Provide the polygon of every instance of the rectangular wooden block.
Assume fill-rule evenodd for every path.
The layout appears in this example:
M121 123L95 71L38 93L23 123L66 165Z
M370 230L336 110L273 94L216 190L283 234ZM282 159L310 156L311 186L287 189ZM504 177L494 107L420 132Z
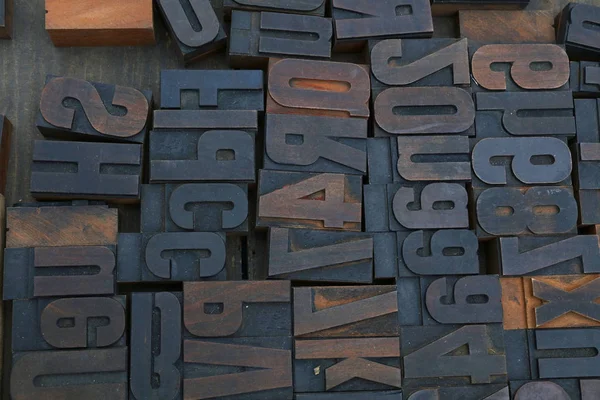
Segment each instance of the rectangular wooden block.
M505 384L489 384L485 385L472 385L457 387L446 387L419 389L403 388L404 398L410 399L428 398L472 400L505 399L510 399L510 394L509 387Z
M285 13L323 16L325 12L326 0L239 0L223 0L223 6L226 13L231 14L232 10L263 11L267 11Z
M264 111L264 85L263 72L258 70L162 70L160 81L160 109L191 109L214 110L245 110Z
M301 15L266 12L233 11L231 18L231 36L228 48L229 62L233 67L266 68L270 57L294 57L312 59L331 59L331 44L333 32L331 19L308 15Z
M559 398L565 398L587 400L593 400L600 391L600 380L594 379L554 379L550 380L539 381L517 380L510 380L510 386L511 392L514 393L514 400L525 400L535 395L541 395Z
M579 226L590 226L600 224L600 190L580 190L576 192L579 205Z
M37 116L36 123L38 130L46 137L68 140L83 141L109 141L139 143L144 143L150 124L150 113L153 103L153 96L151 91L141 91L133 88L103 83L91 82L81 79L67 77L48 75L40 98L40 110Z
M529 4L530 0L432 0L432 15L435 17L445 17L455 15L458 11L465 10L516 10L524 8Z
M269 261L268 265L270 278L309 282L372 283L373 279L373 266L374 248L372 235L362 233L340 232L333 232L276 228L270 228L268 241Z
M117 0L105 0L100 3L94 0L45 0L46 17L45 24L46 29L54 45L58 47L83 46L130 46L153 45L155 41L153 18L153 0L132 0L125 2Z
M554 13L549 10L521 11L474 10L462 10L458 12L460 36L474 42L489 43L555 43L555 31L553 25Z
M168 233L123 233L119 234L117 266L117 282L176 282L202 280L226 280L226 274L225 266L226 260L226 242L224 233L208 232L172 232Z
M507 376L509 381L516 380L526 380L531 379L531 370L529 362L530 357L529 354L528 331L524 329L519 329L517 330L504 330L504 339L507 367Z
M575 187L580 190L596 190L600 189L600 142L596 143L579 143L573 146L572 150L573 150L575 170L576 183Z
M139 202L142 177L142 146L137 144L93 143L57 141L44 141L34 141L30 189L33 196L37 199L45 200L70 198L81 199L99 199L125 203L132 203Z
M317 174L263 170L259 171L257 227L303 228L312 229L335 230L360 231L362 223L362 180L360 176L327 173Z
M577 134L576 138L578 143L589 143L600 142L600 99L574 99L575 115L575 119Z
M295 397L296 400L360 400L364 399L375 400L397 400L402 399L402 391L393 391L361 392L354 392L310 393L297 394Z
M364 208L365 228L366 232L376 233L390 232L389 216L387 186L378 184L372 184L368 185L364 185Z
M395 279L398 275L398 262L399 260L398 249L396 245L397 236L395 232L382 232L373 234L373 258L374 278L376 281L382 279Z
M579 61L581 62L572 61L571 66L570 85L573 91L574 97L591 97L593 98L600 97L600 62Z
M367 135L368 131L367 120L361 119L275 114L267 114L266 121L264 164L264 169L285 170L304 172L322 172L355 174L364 175L367 170Z
M565 7L556 17L555 23L556 29L556 38L557 42L565 45L567 52L571 60L584 60L597 61L600 54L600 31L597 29L600 24L600 7L594 5L586 4L569 3Z
M25 206L23 207L7 207L7 225L6 248L36 247L116 245L117 241L118 217L118 210L102 206Z
M6 116L0 115L0 194L4 195L5 193L7 180L8 168L10 153L11 142L12 132L13 128L11 123Z
M0 39L10 39L12 35L12 30L13 8L13 0L0 0Z
M6 213L5 200L4 196L0 193L0 243L5 243L6 229ZM0 295L0 349L4 349L4 306L3 302L4 294L3 292L1 297ZM0 286L0 292L2 292L4 269L3 260L4 262L4 246L0 246L0 282L2 282L2 286ZM0 376L3 376L3 350L0 350Z

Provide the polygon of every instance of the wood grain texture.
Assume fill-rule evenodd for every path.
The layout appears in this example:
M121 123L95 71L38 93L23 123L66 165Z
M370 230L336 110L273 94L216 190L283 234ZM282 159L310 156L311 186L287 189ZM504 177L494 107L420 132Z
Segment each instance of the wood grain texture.
M555 33L553 25L553 13L548 11L479 11L468 10L459 12L460 37L467 37L470 41L486 43L555 43Z

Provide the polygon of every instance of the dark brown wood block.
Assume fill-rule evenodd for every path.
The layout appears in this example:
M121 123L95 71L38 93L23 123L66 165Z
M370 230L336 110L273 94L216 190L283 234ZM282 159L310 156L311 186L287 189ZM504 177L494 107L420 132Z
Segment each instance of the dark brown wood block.
M118 217L118 209L110 209L105 206L88 206L34 207L8 207L7 212L7 225L6 248L13 248L20 247L73 246L116 245L117 241Z
M261 170L259 174L258 191L258 204L257 227L278 227L337 230L360 231L362 222L362 181L361 176L324 173L318 174Z
M10 39L12 35L12 24L13 4L13 0L0 0L0 39Z
M588 4L583 4L569 3L565 7L556 17L555 23L556 29L556 38L557 42L565 45L567 52L571 60L584 60L597 61L600 56L600 31L598 27L600 24L600 7Z
M476 10L463 10L458 12L460 36L464 37L473 42L488 43L555 43L555 31L553 25L554 13L549 10L516 11Z
M432 15L435 17L447 17L455 15L458 11L465 10L516 10L524 8L530 3L530 0L432 0Z
M326 0L224 0L223 5L225 12L229 14L234 10L263 11L268 11L286 13L324 16Z
M12 130L13 130L12 125L8 118L0 114L0 194L4 195L5 193L7 180L8 168L10 153Z
M81 79L48 75L41 95L40 110L36 122L37 128L44 136L66 140L93 141L113 141L143 143L150 125L150 112L153 98L151 91L140 91L133 88L116 85L92 82Z

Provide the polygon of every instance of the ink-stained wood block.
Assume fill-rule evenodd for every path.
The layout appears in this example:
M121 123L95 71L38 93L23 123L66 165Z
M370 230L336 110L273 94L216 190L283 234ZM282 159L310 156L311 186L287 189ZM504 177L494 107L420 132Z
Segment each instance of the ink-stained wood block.
M0 114L0 194L4 195L6 187L8 169L8 165L10 154L10 149L12 133L12 125L8 118Z
M39 141L34 141L33 157L31 169L30 192L37 199L45 200L70 198L81 199L101 199L115 202L130 203L139 202L142 177L142 144L94 143L58 141Z
M525 8L529 4L530 0L432 0L432 15L435 17L447 17L455 15L458 11L465 10L516 10Z
M192 109L215 110L245 110L264 111L264 85L263 72L258 70L162 70L160 81L160 109Z
M504 384L489 384L487 385L473 385L458 387L449 387L429 388L417 390L405 389L403 391L404 398L408 400L431 399L450 399L473 400L510 400L510 394L509 387Z
M183 302L184 306L183 319L186 337L202 337L206 338L221 337L290 337L292 332L291 285L286 281L230 281L226 282L186 282L183 286Z
M333 15L335 36L334 51L353 51L360 50L365 44L368 39L383 39L391 37L418 38L427 38L433 35L433 26L430 2L426 0L384 0L374 3L367 0L331 0L331 15Z
M398 275L398 264L400 260L398 253L398 249L396 245L397 233L392 232L391 232L373 234L373 260L374 278L375 280L396 278Z
M367 120L362 119L276 114L267 114L266 119L264 165L264 169L285 170L307 172L343 173L364 175L367 170L367 135L368 131Z
M402 400L402 391L398 390L399 391L390 390L392 391L362 392L353 392L309 393L296 394L295 399L298 400L360 400L364 399L375 400Z
M363 233L343 232L329 232L325 231L272 228L269 231L268 247L269 253L268 273L270 278L283 279L306 282L373 283L374 240L372 235Z
M556 17L555 23L556 29L556 39L558 43L564 44L567 52L571 60L584 60L597 61L600 56L600 33L597 28L600 23L600 7L587 4L568 3L565 7Z
M295 340L294 367L294 389L296 393L317 392L330 392L386 390L401 388L400 341L397 337L347 338L311 340Z
M570 84L572 88L575 97L600 97L600 62L594 62L584 61L576 62L572 61L571 64Z
M262 170L259 172L258 193L258 204L257 227L305 228L311 229L360 231L362 222L362 181L361 176L325 173L319 174Z
M186 129L199 131L212 130L231 130L233 129L251 132L253 138L258 126L258 112L254 110L173 110L154 110L153 127L154 131L161 131L181 129Z
M106 0L99 3L94 0L45 0L45 27L54 45L58 47L83 46L138 46L155 44L155 40L153 16L153 0L132 0L125 2L117 0Z
M121 142L144 143L150 124L150 112L152 108L153 97L151 91L141 91L133 88L109 84L93 82L75 78L48 75L40 98L40 110L37 116L36 125L39 131L46 137L68 140L91 141L116 141Z
M263 12L232 11L231 28L228 52L230 65L237 67L266 68L270 57L295 57L309 59L331 59L331 51L333 30L331 19L316 16Z
M477 109L476 124L477 138L521 136L573 136L577 133L574 115L574 105L571 91L527 91L525 92L475 93Z
M0 39L10 39L12 35L12 28L13 6L13 0L0 0Z
M473 202L475 206L476 228L479 239L485 240L499 236L544 235L555 235L573 233L577 233L578 207L571 187L536 186L532 187L497 187L486 189L473 189Z
M549 10L514 11L492 10L462 10L458 12L460 36L466 38L471 42L512 44L527 43L555 43L554 13Z
M505 329L503 333L507 366L507 376L509 381L518 380L526 380L531 379L531 370L529 362L530 357L529 352L528 334L525 329L507 330L506 325L508 321L505 317L504 322Z
M600 142L600 99L574 99L575 114L575 118L577 134L576 138L578 143L595 143Z
M138 400L154 398L163 399L182 399L182 344L181 340L182 320L182 308L178 293L158 292L154 293L131 293L131 342L129 399Z
M263 11L267 11L285 13L324 16L326 0L223 0L223 6L226 13L231 14L232 10Z
M0 193L0 243L5 243L6 227L6 213L5 200L4 196ZM2 286L0 286L0 292L3 296L0 296L0 349L4 349L4 305L3 303L4 293L2 293ZM4 283L3 281L4 269L3 261L4 257L4 246L0 246L0 283ZM0 353L0 376L2 376L3 370L3 361L4 357L2 356L3 350Z
M142 185L141 220L141 232L185 232L189 231L202 232L215 232L248 233L248 186L244 184L216 183L190 183L179 185L172 184L162 185L157 184L149 185Z
M505 383L507 368L502 333L502 327L498 324L490 325L469 325L465 326L447 325L420 327L409 327L401 328L401 346L403 354L404 370L404 385L408 386L460 386L476 384Z
M421 301L422 295L422 289L420 283L420 279L417 277L400 277L396 282L398 297L398 303L401 310L398 315L399 327L414 326L423 326L423 305Z
M220 338L189 340L183 341L184 367L183 394L184 399L229 399L234 398L242 400L293 400L292 342L290 337L237 337L235 338Z
M375 185L392 183L393 179L397 177L397 172L394 171L395 167L392 162L392 152L397 152L397 141L392 137L381 137L379 138L368 138L367 143L368 184Z
M307 338L375 337L387 337L398 336L398 295L395 285L374 285L367 286L294 287L294 337Z
M118 209L110 209L105 206L45 206L11 207L7 208L7 224L6 247L11 248L70 246L92 246L115 245L117 241L118 219Z
M579 205L579 226L588 226L600 224L600 190L578 190L576 194Z
M4 300L28 299L36 297L47 297L109 295L115 294L116 252L116 246L66 246L62 247L12 248L6 250L4 256L4 285L3 296Z
M202 57L225 47L227 35L218 18L209 0L156 0L159 9L171 35L172 40L180 57L186 65L198 60Z
M277 59L273 58L269 60L268 73L268 93L266 103L267 112L275 114L294 114L320 116L369 118L370 83L369 67L361 65L348 63L313 60L289 59Z
M107 297L51 298L47 299L15 300L12 309L12 353L27 351L114 347L126 347L126 296Z
M387 185L373 184L368 185L364 185L364 208L365 228L366 232L388 232L391 230L389 221L390 215L388 208L388 198Z
M124 347L117 348L58 351L39 351L18 353L13 356L13 364L10 379L10 390L11 398L17 400L23 400L48 397L99 400L107 399L124 400L128 399L128 364L128 349ZM52 384L40 385L42 379L49 379Z
M504 91L569 89L570 70L569 59L563 47L551 44L491 44L482 46L474 51L471 60L473 78L472 87L477 90ZM546 67L542 69L540 63L544 63ZM548 70L547 64L551 64Z
M510 387L511 391L514 395L514 400L525 400L540 396L543 398L552 398L562 400L578 399L585 400L593 400L600 391L599 380L589 379L551 379L553 380L537 381L515 380L510 380ZM587 390L595 390L590 392Z
M459 134L471 136L475 136L474 124L475 118L475 106L470 92L459 87L394 87L382 91L374 100L374 112L375 116L374 131L375 137L380 137L413 134L427 135L440 134Z
M225 264L226 260L226 242L224 233L208 232L170 232L168 233L120 233L119 238L117 262L117 281L133 283L138 282L175 282L205 280L226 280Z
M576 177L575 188L581 190L596 190L600 189L600 142L598 143L579 143L573 146L572 150L575 159Z

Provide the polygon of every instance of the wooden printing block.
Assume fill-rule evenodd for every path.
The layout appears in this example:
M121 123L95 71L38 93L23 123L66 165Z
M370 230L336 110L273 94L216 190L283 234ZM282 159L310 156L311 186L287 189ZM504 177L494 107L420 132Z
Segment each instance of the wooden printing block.
M486 385L473 385L457 387L448 387L430 388L411 390L411 388L404 388L403 393L407 400L434 399L450 399L473 400L509 400L510 396L509 387L505 384L488 384Z
M525 400L540 396L543 398L562 400L580 399L583 400L593 400L600 391L600 380L594 379L552 379L554 380L536 381L510 380L510 389L514 396L514 400Z
M371 138L373 137L367 139L367 145L368 183L371 185L375 185L392 183L397 174L394 170L395 167L392 163L392 151L397 152L394 138L389 137Z
M569 3L565 7L556 17L555 23L556 29L556 39L558 43L564 44L567 52L571 60L584 60L597 61L600 54L600 31L597 29L600 24L600 7L584 4Z
M435 17L445 17L454 16L458 11L465 10L516 10L524 8L530 3L530 0L447 0L432 0L432 15Z
M365 228L366 232L376 233L391 232L389 219L390 210L388 210L388 200L387 185L377 184L371 184L369 185L364 185L364 200L363 198L364 208Z
M365 399L374 400L398 400L402 399L402 391L398 390L398 391L391 390L391 391L347 392L315 393L302 393L295 396L295 400L361 400Z
M575 109L575 118L577 134L576 138L578 143L594 143L600 142L600 99L574 99Z
M570 66L571 70L570 79L570 85L572 89L574 97L600 97L600 63L596 62L582 61L580 62L572 61Z
M554 14L551 10L512 11L496 10L460 10L458 14L460 37L466 37L470 42L511 44L528 43L555 43Z
M6 213L5 200L4 196L0 193L0 243L5 243L6 231ZM4 348L4 308L3 299L5 294L3 292L0 298L0 349ZM0 246L0 282L3 283L4 269L4 246ZM3 370L3 355L2 357L3 350L0 353L0 376L2 376ZM2 288L0 286L0 293L2 292Z
M13 128L11 123L6 116L0 115L0 194L4 195L5 194L7 179L8 169L8 165L10 154L10 149L12 132Z
M600 174L600 143L578 143L572 145L572 151L574 160L576 181L575 187L579 203L579 207L580 217L579 221L580 225L594 225L600 223L600 179L597 174Z
M232 10L263 11L280 12L285 13L311 15L324 16L326 0L223 0L223 6L226 13L231 14Z
M531 379L531 370L529 362L529 347L527 330L523 329L509 329L503 331L506 358L507 368L507 376L509 381L518 380L527 380ZM507 329L507 323L511 321L510 317L505 315L504 320L504 329ZM500 281L503 285L503 292L505 291L504 282ZM516 321L514 318L512 321Z
M12 35L12 29L13 7L13 0L0 0L0 39L10 39Z
M400 258L398 254L398 248L396 244L397 238L396 232L383 232L373 234L373 262L374 278L375 280L397 278L398 276L398 265L400 261Z

